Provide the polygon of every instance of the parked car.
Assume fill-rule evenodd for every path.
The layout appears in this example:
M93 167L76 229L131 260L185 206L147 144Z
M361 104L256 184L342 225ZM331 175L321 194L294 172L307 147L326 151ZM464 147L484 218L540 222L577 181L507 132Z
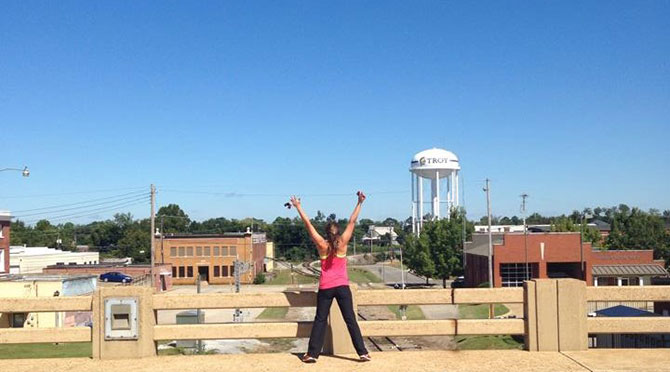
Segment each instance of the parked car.
M465 281L464 276L458 276L451 284L451 288L464 288L465 286Z
M128 283L132 282L133 280L131 276L124 274L120 272L106 272L108 273L101 274L99 278L103 281L105 282L109 282Z

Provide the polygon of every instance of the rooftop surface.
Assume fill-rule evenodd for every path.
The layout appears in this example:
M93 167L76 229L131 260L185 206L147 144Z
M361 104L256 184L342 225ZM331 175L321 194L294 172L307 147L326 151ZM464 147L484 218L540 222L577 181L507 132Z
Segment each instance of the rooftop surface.
M322 356L316 364L304 364L300 362L299 355L289 354L244 354L222 355L180 356L168 356L129 360L98 360L79 358L2 360L3 370L18 372L48 371L53 372L114 372L126 370L132 365L133 372L188 372L232 371L238 372L255 371L367 371L371 372L388 371L512 371L516 372L537 371L589 371L593 372L616 371L670 371L670 349L600 349L579 352L529 352L518 350L437 351L413 351L378 353L372 353L373 360L368 363L359 363L351 356Z

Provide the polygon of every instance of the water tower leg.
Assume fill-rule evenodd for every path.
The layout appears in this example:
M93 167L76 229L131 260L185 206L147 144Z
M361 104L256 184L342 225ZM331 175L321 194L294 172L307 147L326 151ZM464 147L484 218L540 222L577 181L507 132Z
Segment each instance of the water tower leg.
M420 233L423 226L423 215L424 217L423 208L423 179L418 175L417 174L418 192L418 209L419 213L418 217L419 221L418 227L419 225L418 233Z
M441 203L440 196L440 178L439 171L436 171L435 178L432 182L433 189L432 190L433 195L432 196L433 218L436 219L440 219L441 215L440 210L440 201Z

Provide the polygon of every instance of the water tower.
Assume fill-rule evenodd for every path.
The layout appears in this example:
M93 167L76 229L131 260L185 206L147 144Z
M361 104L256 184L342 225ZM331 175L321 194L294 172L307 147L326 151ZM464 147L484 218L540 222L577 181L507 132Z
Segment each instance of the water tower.
M424 219L424 184L430 181L430 200L431 206L430 219L439 219L443 215L448 217L451 209L459 205L458 176L460 169L458 157L453 153L444 149L432 148L417 153L412 159L410 167L412 188L412 229L415 234L419 234L422 228Z

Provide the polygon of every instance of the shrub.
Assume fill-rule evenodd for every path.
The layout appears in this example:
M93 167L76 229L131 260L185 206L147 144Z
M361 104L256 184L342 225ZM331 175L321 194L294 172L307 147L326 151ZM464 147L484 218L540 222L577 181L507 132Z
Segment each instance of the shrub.
M256 275L253 281L253 284L261 284L265 283L266 279L265 274L261 272Z

